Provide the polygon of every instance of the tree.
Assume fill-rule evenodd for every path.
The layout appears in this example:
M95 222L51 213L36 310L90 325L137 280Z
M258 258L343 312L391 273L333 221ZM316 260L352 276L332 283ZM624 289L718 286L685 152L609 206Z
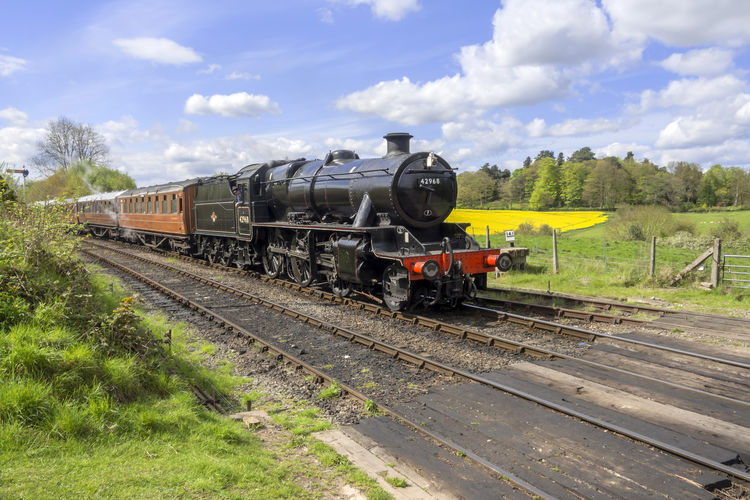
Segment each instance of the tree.
M589 147L583 147L572 154L567 161L580 163L589 160L595 160L595 155Z
M102 136L88 125L84 124L78 124L65 117L61 117L56 120L49 122L46 137L37 143L37 153L33 159L34 163L40 167L44 173L51 173L59 169L66 170L74 163L83 161L95 164L103 164L107 162L109 153L109 148Z
M502 195L503 199L507 200L511 209L513 202L521 203L524 198L526 183L526 169L520 169L520 168L513 171L509 180L502 186Z
M127 174L114 169L99 165L92 165L80 164L83 169L82 173L84 178L96 192L103 192L116 191L130 189L134 189L136 186L134 179Z
M568 162L562 166L561 179L561 198L566 206L573 207L581 206L583 201L584 182L589 174L589 169L582 163L574 163Z
M589 176L586 180L584 185L583 200L590 206L594 206L602 208L612 208L618 203L626 200L632 184L632 180L627 171L620 166L617 162L614 162L609 158L601 160L597 160L596 165Z
M742 206L750 202L750 172L739 167L730 167L727 171L727 193L729 198L728 201L732 203L733 206L738 207Z
M528 168L531 164L532 162L530 157L528 156L527 156L523 163L523 167L526 168Z
M559 186L560 174L559 167L553 158L544 158L539 161L540 175L534 186L534 189L529 200L530 207L535 210L540 210L555 206L559 198L559 194L560 190Z
M558 155L557 160L557 165L558 167L562 166L565 160L564 161L564 156L562 152L561 151Z
M698 201L707 207L714 206L722 202L725 197L727 192L726 188L727 184L726 173L722 166L717 164L711 167L702 177L698 190Z
M698 198L698 190L703 174L699 166L695 163L679 162L669 166L675 179L676 188L683 202L695 204Z
M30 201L46 200L61 197L79 197L97 192L116 191L135 188L135 182L129 175L110 168L98 165L94 165L84 162L80 162L70 166L67 170L59 169L47 178L29 183L27 196Z
M541 150L537 155L534 161L538 161L543 158L550 158L554 159L555 157L554 152L550 150Z
M476 172L463 172L457 176L458 187L457 204L467 208L481 207L491 200L494 192L495 184L490 176L485 172L480 170Z

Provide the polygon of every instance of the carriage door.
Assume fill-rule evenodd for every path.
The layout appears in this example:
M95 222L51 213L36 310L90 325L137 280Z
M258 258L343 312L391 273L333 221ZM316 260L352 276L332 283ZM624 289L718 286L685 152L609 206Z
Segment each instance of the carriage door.
M237 226L238 234L247 238L248 239L252 239L252 228L250 220L249 198L251 195L248 184L239 184L243 192L243 202L241 205L237 205L235 211L237 219Z

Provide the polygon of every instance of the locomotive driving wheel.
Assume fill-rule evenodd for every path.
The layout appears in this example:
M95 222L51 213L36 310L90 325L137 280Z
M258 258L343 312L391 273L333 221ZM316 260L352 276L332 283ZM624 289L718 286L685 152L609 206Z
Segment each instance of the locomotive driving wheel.
M288 270L290 275L294 281L302 286L307 286L311 284L314 277L313 266L312 262L313 258L310 251L310 231L303 231L298 233L295 240L297 252L306 254L306 258L296 255L290 255L288 261Z
M405 309L409 302L410 294L410 283L408 270L398 263L394 263L387 267L383 275L382 285L384 301L390 310L401 310Z
M264 269L267 275L272 278L278 277L284 270L285 259L283 253L276 252L275 250L284 248L284 242L280 235L275 234L269 241L263 253L262 261Z
M307 286L312 283L313 279L312 267L310 261L299 257L291 256L289 257L288 268L289 272L294 281L302 286Z

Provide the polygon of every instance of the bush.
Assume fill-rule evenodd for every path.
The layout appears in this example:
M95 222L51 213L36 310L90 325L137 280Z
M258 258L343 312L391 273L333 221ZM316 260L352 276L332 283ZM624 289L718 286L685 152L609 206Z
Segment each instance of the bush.
M617 210L615 217L610 220L609 229L610 233L617 239L633 241L644 241L653 236L662 237L672 236L680 225L668 209L660 206L626 206Z
M666 244L673 247L694 250L704 250L712 245L712 240L710 237L700 236L696 236L690 233L683 231L678 231L672 236L664 240Z
M533 224L529 222L524 222L520 224L519 225L515 230L516 234L529 235L534 235L535 233L535 228Z
M515 233L523 235L540 236L544 235L551 236L554 230L552 227L547 224L541 224L538 228L534 226L534 224L530 222L523 222L516 228Z
M696 232L696 226L695 222L683 217L675 218L674 235L680 232L687 233L693 236Z
M730 219L725 217L714 226L710 228L709 233L712 238L719 238L726 242L734 242L740 240L742 236L739 226L739 221Z

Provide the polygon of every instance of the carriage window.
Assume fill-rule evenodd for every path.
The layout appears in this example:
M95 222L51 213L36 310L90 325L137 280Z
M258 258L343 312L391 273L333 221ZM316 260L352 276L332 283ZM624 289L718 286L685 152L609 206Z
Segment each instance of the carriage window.
M140 200L139 204L140 204L139 208L139 212L142 213L144 213L145 209L145 198L142 197Z
M147 213L149 213L150 214L152 210L152 202L151 197L148 197L147 200Z
M177 206L176 195L174 194L172 194L171 205L170 212L172 213L176 213L177 211Z
M179 199L179 212L182 213L183 209L183 200L181 196Z
M163 195L161 207L161 211L162 213L166 213L167 209L167 196L165 195Z
M158 195L154 197L154 206L153 204L154 213L159 213L159 197Z

